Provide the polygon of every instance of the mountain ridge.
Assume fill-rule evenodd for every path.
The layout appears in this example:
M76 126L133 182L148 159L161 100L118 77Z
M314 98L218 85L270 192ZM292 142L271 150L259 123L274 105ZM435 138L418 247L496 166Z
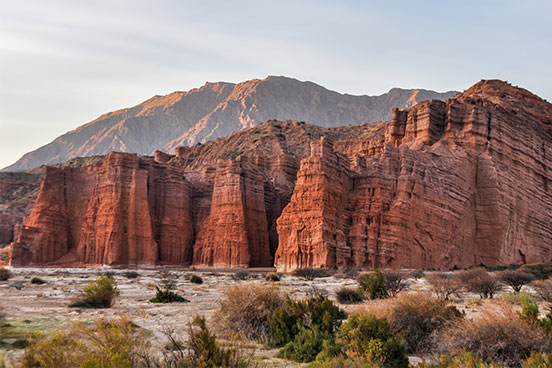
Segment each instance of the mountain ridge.
M157 148L172 153L178 146L190 146L223 137L236 131L251 127L271 119L304 121L328 127L390 120L392 107L408 108L418 102L429 99L445 99L456 95L456 90L440 93L429 90L393 88L383 95L375 96L341 94L314 83L281 76L269 76L264 79L254 79L240 83L220 82L206 82L203 86L186 91L178 91L162 96L156 95L139 104L100 115L97 119L82 125L58 137L51 142L28 153L1 171L22 171L42 165L64 162L72 158L107 154L111 151L131 152L150 156Z

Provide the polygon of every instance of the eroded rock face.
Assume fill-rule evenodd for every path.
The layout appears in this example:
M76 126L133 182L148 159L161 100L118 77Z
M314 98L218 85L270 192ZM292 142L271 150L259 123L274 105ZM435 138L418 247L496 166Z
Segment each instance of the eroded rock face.
M392 121L329 129L302 123L272 121L206 144L178 149L176 156L156 152L155 159L117 152L86 166L48 168L34 209L11 246L12 265L43 264L192 264L204 267L243 267L275 265L282 272L304 267L359 268L453 268L482 263L492 265L531 262L552 262L552 106L529 92L498 81L484 81L448 101L424 101L407 110L394 110Z

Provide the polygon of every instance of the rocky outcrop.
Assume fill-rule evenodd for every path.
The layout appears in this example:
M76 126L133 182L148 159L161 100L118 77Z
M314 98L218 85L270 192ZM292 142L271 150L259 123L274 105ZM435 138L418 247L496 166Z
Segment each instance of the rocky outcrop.
M383 140L376 140L371 153L365 155L363 145L355 149L338 142L321 154L312 149L310 158L302 160L296 187L290 203L278 221L280 246L276 258L276 266L283 271L301 267L440 268L464 267L481 263L489 265L552 261L552 192L549 187L551 160L547 153L552 147L552 106L526 91L517 89L499 81L485 81L454 99L421 103L406 111L394 110ZM349 156L352 167L346 162L336 169L332 163L340 150ZM322 199L324 191L338 191L332 193L333 205ZM328 220L339 217L341 222L329 221L333 242L324 225ZM320 185L320 177L332 184ZM352 172L343 184L345 172ZM522 99L523 103L515 102L512 96Z
M393 110L391 122L327 128L291 121L271 121L212 142L178 149L175 156L156 151L154 158L116 152L88 164L48 168L35 207L10 248L13 265L44 264L70 265L89 264L191 264L203 267L251 267L275 265L282 272L305 267L354 268L443 268L464 267L476 264L503 265L532 262L552 262L552 106L531 93L499 81L484 81L446 102L435 100L419 103L406 110Z

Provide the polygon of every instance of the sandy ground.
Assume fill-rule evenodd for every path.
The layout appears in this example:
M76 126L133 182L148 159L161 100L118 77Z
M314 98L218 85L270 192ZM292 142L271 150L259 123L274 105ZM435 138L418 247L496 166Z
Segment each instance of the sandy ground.
M163 331L169 328L185 333L188 324L197 315L205 316L209 320L219 305L222 290L229 286L247 283L270 285L275 284L265 280L266 272L251 272L247 280L236 280L234 276L235 272L207 272L171 269L135 270L140 276L134 280L123 276L127 270L113 269L78 269L20 268L11 270L13 275L8 281L0 282L0 306L2 306L5 320L11 325L27 331L51 331L58 327L66 326L72 321L90 321L100 318L115 318L122 314L128 315L139 326L152 332L157 341L163 341ZM112 272L120 291L120 296L112 308L98 309L68 308L68 306L89 282L104 272ZM325 292L331 298L335 299L335 291L342 286L357 286L356 282L351 279L332 277L321 278L310 281L283 274L281 281L276 284L293 298L303 298L317 291ZM155 285L161 285L164 272L169 272L175 282L175 291L190 301L189 303L179 303L161 304L148 302L155 294ZM275 350L268 350L260 345L256 349L261 361L261 366L298 366L275 358ZM6 360L11 365L16 363L20 358L22 350L9 349L6 353ZM200 275L203 279L203 284L194 284L189 281L190 274ZM42 285L32 284L31 277L38 277L47 282Z
M335 302L335 291L344 286L354 287L358 285L354 279L337 276L320 278L310 281L290 275L283 275L280 282L274 283L265 280L267 270L248 270L250 276L245 280L239 280L235 278L236 271L220 272L174 269L134 269L140 276L135 279L126 278L124 269L92 268L86 269L20 268L11 270L13 275L8 281L0 282L0 305L3 310L5 324L20 332L48 332L68 325L73 321L87 322L100 318L114 318L125 313L139 326L151 332L154 343L165 344L163 331L170 329L181 332L180 336L184 339L188 324L197 315L205 316L209 323L218 307L222 291L229 286L247 283L267 285L276 284L283 291L295 299L301 299L321 291ZM88 309L68 307L86 285L100 275L107 272L112 273L119 287L120 295L113 307L108 309ZM188 299L189 303L156 304L148 301L155 295L155 286L160 284L168 271L175 283L174 291ZM255 353L260 367L295 367L300 365L275 358L276 349L269 349L257 343ZM455 305L468 316L475 314L482 303L476 295L465 295L462 300L455 300ZM0 347L0 354L4 354L9 367L13 366L20 360L23 350L4 347ZM424 279L412 280L408 290L428 291L430 287ZM199 285L188 281L192 274L200 275L204 283ZM15 340L14 336L6 335L6 328L0 328L3 340L9 342ZM44 280L46 284L40 285L30 283L33 277L38 277ZM339 305L347 311L353 311L360 306L356 305ZM379 301L370 301L364 303L376 303Z

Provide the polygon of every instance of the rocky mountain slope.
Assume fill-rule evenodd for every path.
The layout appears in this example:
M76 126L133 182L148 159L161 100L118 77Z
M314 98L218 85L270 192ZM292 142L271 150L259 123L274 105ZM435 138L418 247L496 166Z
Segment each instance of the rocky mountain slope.
M527 91L497 80L483 81L447 101L433 100L419 103L406 110L394 109L391 121L353 126L328 128L292 121L271 121L205 144L178 148L174 155L156 151L153 158L115 152L84 166L47 167L38 198L26 223L16 234L11 249L12 265L169 264L221 267L275 266L283 272L302 267L330 267L451 268L483 263L490 265L552 261L552 105Z
M380 96L355 96L334 92L315 84L284 77L269 77L263 80L252 80L237 84L220 82L206 84L202 87L185 92L177 92L164 96L156 96L136 106L105 114L93 121L63 135L46 145L26 154L14 164L3 171L17 171L30 169L40 165L64 162L72 158L107 154L112 151L127 152L150 155L158 148L172 154L177 146L188 146L226 136L234 132L251 127L271 119L304 121L326 127L365 123L390 119L391 109L395 107L405 108L423 100L434 99L445 99L453 96L456 92L439 93L426 90L408 90L395 88Z

